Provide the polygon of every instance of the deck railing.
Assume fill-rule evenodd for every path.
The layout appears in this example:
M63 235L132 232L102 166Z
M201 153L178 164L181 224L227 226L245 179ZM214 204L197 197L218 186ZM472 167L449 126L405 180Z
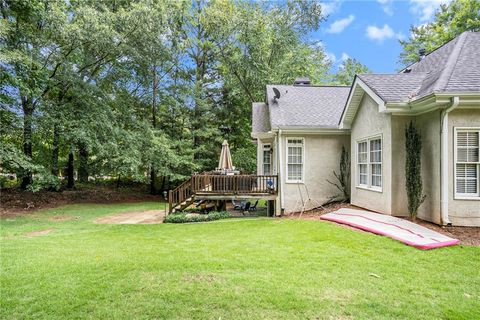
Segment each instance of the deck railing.
M169 201L169 212L171 213L173 208L185 201L192 196L193 192L192 187L192 179L188 179L174 189L169 191L168 199Z
M223 194L227 195L244 194L258 195L265 194L276 194L278 189L278 179L276 175L229 175L207 174L197 174L192 176L192 190L194 193L211 194Z

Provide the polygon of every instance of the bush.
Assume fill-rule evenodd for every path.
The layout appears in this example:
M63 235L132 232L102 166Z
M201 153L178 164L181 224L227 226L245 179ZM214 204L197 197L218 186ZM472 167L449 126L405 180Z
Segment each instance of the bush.
M420 133L414 126L413 122L411 122L405 129L405 136L406 142L405 147L406 155L405 164L406 186L408 201L408 207L410 215L415 221L418 209L424 201L426 197L423 193L422 177L421 172L421 157L422 141Z
M204 215L190 215L186 213L176 213L168 215L164 220L165 223L183 223L202 222L211 221L229 218L231 217L230 213L225 211L220 212L214 212Z

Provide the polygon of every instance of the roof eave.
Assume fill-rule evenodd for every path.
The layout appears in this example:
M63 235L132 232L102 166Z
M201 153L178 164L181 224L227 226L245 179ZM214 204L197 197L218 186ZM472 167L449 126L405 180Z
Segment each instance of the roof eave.
M351 133L349 129L343 129L336 126L318 126L313 127L309 126L279 126L272 130L272 131L276 132L280 130L284 133L291 134L347 134Z
M386 112L385 101L375 92L362 80L356 75L353 82L352 87L349 93L347 100L339 125L340 129L350 129L352 123L363 97L364 93L368 94L379 106L379 112ZM358 99L354 100L355 95Z

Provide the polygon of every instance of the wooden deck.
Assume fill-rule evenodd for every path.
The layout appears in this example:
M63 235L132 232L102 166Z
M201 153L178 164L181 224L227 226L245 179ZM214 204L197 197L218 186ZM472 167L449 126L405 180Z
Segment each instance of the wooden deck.
M275 200L277 196L278 184L278 177L275 175L224 175L218 174L205 173L193 175L175 189L169 192L169 214L176 209L181 209L187 207L197 199L216 200L229 200L257 198L258 199Z

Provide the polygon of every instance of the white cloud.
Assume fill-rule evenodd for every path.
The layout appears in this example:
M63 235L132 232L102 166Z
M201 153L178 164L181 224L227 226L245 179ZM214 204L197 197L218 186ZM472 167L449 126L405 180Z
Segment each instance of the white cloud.
M419 17L420 21L424 22L428 21L432 19L436 11L441 4L446 4L452 1L450 0L410 0L410 11Z
M395 34L391 27L386 24L382 28L376 27L378 26L373 26L371 25L367 27L367 37L371 39L371 40L382 41L386 39L393 38Z
M378 3L380 3L383 10L387 15L392 16L393 16L393 0L377 0Z
M347 53L343 52L341 56L341 61L344 61L350 58L350 57Z
M386 25L385 23L383 27L378 27L374 25L369 25L366 30L366 36L370 39L375 41L382 42L387 39L391 39L393 38L400 39L404 39L405 37L401 32L397 33L395 33L393 29L387 24Z
M354 15L349 15L348 17L334 21L327 30L327 33L340 33L353 22L355 18Z
M339 10L343 0L334 0L336 1L322 2L320 3L322 10L322 14L327 16Z

